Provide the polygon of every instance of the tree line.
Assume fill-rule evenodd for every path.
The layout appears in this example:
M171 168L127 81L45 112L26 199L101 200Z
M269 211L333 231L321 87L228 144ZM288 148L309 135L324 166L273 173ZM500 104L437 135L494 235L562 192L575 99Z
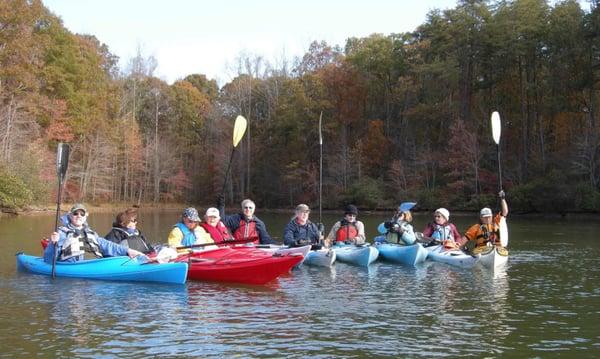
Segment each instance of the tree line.
M258 55L241 55L235 60L237 76L221 87L203 74L191 74L170 85L155 76L156 60L139 52L123 70L117 67L118 58L93 35L72 34L39 0L0 0L0 206L22 207L32 203L51 201L56 195L55 149L58 142L67 142L72 146L65 192L68 201L148 203L179 202L211 204L221 189L231 149L232 122L239 113L248 119L248 129L236 152L226 192L228 204L252 197L260 207L288 208L302 202L316 206L319 198L319 115L323 120L323 208L338 208L347 202L369 209L394 207L400 201L417 201L422 208L448 207L467 211L493 204L498 181L495 143L491 137L490 114L498 110L503 120L501 147L502 176L512 210L523 212L600 211L600 136L597 78L600 74L600 11L595 0L585 12L576 0L549 3L543 0L490 1L460 0L454 9L430 11L425 22L411 32L349 37L343 47L314 40L302 57L275 65Z

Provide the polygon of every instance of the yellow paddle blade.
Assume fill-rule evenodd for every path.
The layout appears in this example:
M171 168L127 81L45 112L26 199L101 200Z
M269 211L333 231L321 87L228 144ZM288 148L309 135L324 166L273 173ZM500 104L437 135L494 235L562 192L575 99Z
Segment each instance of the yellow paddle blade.
M498 112L494 111L491 116L492 132L493 138L496 144L499 145L500 138L501 132L501 125L500 116Z
M238 115L236 119L234 124L233 139L233 147L236 147L243 137L247 127L247 121L243 116L239 115Z

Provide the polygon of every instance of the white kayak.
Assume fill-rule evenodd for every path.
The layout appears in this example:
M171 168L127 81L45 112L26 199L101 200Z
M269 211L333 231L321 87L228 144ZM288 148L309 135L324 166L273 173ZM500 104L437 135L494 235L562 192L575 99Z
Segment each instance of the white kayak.
M260 249L273 254L285 256L286 255L302 255L304 260L297 264L296 267L303 263L306 259L307 255L310 251L312 245L308 245L299 247L291 247L283 245L276 245L270 244L272 245L256 245L256 248Z
M326 248L321 248L321 249L309 251L304 260L304 264L307 265L330 267L333 265L336 260L336 253L332 249Z
M470 255L465 253L459 249L454 249L446 250L441 244L432 246L426 248L428 252L427 258L434 261L440 262L459 267L464 268L472 268L480 259L480 255Z
M366 267L376 260L380 252L374 247L367 243L363 245L343 244L335 244L332 248L336 255L336 259L339 261Z
M489 246L488 248L480 253L480 257L479 264L486 268L495 269L502 267L507 263L508 259L508 252L505 248L493 246Z

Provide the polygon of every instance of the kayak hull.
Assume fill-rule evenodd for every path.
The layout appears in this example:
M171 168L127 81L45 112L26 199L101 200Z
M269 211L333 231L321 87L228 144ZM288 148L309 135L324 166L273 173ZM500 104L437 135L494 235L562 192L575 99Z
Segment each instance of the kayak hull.
M164 263L160 264L156 263L140 263L135 259L123 256L124 257L111 257L73 262L57 262L55 268L55 276L60 277L77 278L98 280L121 281L159 282L164 283L181 284L185 283L187 277L188 267L186 263ZM44 262L43 258L19 253L17 256L17 269L43 275L52 275L52 265Z
M376 243L376 247L379 251L379 256L386 260L410 266L414 266L425 261L429 252L419 243L408 245L409 246L390 243Z
M376 260L380 252L375 247L368 245L359 246L353 245L339 244L335 244L332 248L336 255L336 260L360 266L366 267Z
M298 247L291 247L283 245L258 245L254 247L272 254L287 255L300 255L304 258L299 264L295 265L298 266L303 263L307 255L310 251L311 247L310 245Z
M336 254L333 250L326 248L322 248L318 250L309 251L305 258L304 263L306 265L330 267L335 263L336 259Z
M502 249L495 246L489 250L485 252L480 254L480 259L479 264L486 268L495 269L503 267L507 263L508 259L508 251L502 247Z
M437 245L426 248L428 252L427 258L433 261L436 261L463 268L472 268L480 259L480 255L474 255L476 256L469 255L458 249L445 250L442 245Z
M270 253L256 248L243 246L245 247L221 247L217 249L195 252L179 257L177 261L189 262L188 279L195 280L225 282L244 284L260 285L265 284L290 271L292 267L303 261L303 256L298 254L286 254Z

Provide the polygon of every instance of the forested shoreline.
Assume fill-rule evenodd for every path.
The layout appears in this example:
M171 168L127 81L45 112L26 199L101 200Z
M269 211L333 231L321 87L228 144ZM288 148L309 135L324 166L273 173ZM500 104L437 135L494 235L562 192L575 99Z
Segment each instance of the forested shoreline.
M323 207L332 209L351 202L366 210L392 208L402 201L418 201L420 209L447 208L468 211L496 203L497 179L496 146L491 137L490 114L498 110L503 122L501 148L502 178L512 212L600 212L600 126L598 106L600 67L600 11L595 0L585 12L576 0L550 3L544 0L492 1L458 1L455 9L430 11L425 22L412 32L348 38L343 48L316 39L301 58L273 65L259 55L237 57L237 76L223 86L201 74L191 74L170 84L154 76L157 61L138 52L125 69L117 68L118 58L93 35L72 34L39 0L0 0L0 207L15 209L52 201L56 196L56 143L69 142L71 150L64 200L97 203L212 203L220 190L232 148L231 137L233 121L240 114L248 119L248 129L236 152L225 196L228 205L250 196L262 208L291 208L301 202L319 206L319 115L323 122Z

